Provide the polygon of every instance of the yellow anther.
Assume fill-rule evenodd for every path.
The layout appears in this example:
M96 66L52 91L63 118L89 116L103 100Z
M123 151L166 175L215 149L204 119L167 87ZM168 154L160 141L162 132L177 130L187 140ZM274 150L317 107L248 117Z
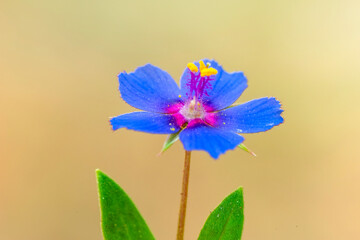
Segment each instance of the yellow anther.
M198 70L197 66L193 63L188 63L187 66L190 71L194 72L198 72Z
M180 98L183 96L179 95L177 96Z
M212 65L209 62L205 64L202 60L199 61L201 77L216 75L219 72L214 68L209 67ZM198 67L193 63L189 63L188 62L187 67L191 72L195 73L199 71Z
M216 75L217 74L217 70L214 68L206 68L202 70L201 71L201 77L208 76Z
M211 75L215 75L219 72L214 68L209 68L209 71Z
M202 71L202 70L207 68L203 61L201 60L199 61L200 65L200 71Z

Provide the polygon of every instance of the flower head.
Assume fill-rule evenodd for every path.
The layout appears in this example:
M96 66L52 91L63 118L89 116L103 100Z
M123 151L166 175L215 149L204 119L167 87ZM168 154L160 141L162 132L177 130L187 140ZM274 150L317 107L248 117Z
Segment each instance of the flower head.
M110 122L113 129L126 128L149 133L162 134L170 134L171 143L178 139L182 142L186 151L203 150L209 153L213 158L217 159L219 155L240 145L245 140L239 133L253 133L266 131L283 122L281 104L273 97L256 99L240 105L231 106L240 96L247 87L247 80L242 72L227 73L217 62L207 59L188 64L181 78L180 88L168 73L150 64L138 68L130 74L124 72L119 74L119 88L122 98L130 105L143 111L130 113L111 118Z

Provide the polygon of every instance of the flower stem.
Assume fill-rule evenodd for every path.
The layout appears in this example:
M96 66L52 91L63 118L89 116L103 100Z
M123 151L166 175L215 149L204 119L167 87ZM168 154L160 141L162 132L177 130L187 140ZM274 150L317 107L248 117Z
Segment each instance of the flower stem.
M177 240L183 240L184 238L184 231L185 223L186 209L187 203L188 187L189 179L190 163L191 151L185 151L185 158L183 174L182 191L181 196L181 200L179 214L178 225L177 236Z

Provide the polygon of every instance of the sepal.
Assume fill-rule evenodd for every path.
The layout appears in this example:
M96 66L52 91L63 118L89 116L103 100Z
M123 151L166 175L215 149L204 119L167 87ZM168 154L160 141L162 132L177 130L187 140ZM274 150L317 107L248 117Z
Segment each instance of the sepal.
M239 144L241 145L238 145L238 147L245 151L249 153L255 157L256 157L256 154L249 149L243 144Z
M159 154L160 155L168 149L178 140L179 140L179 135L180 131L169 135L168 136Z

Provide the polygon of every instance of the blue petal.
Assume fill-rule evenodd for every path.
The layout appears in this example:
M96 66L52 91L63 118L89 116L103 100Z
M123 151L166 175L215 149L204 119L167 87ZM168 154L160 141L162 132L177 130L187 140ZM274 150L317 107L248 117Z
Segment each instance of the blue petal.
M226 109L217 113L218 121L218 128L234 131L238 133L254 133L259 132L266 131L277 125L281 124L283 122L281 105L279 101L272 97L270 98L266 97L264 98L256 99L243 104Z
M130 105L139 109L152 112L167 113L167 109L173 105L182 101L179 97L180 93L180 89L176 83L168 73L150 64L138 68L132 73L120 73L118 77L120 82L119 88L122 98Z
M171 115L147 112L132 112L115 117L111 118L110 122L114 131L120 128L125 128L133 130L138 131L157 134L168 134L175 133L181 129L177 126L175 118Z
M208 152L210 156L216 159L222 154L229 150L236 148L240 143L244 141L243 137L232 132L226 131L201 124L190 128L185 128L180 134L180 139L184 146L185 150L189 151L196 150L204 150Z
M243 73L244 72L237 72L229 73L223 70L223 69L216 61L204 59L204 63L210 63L213 68L217 69L218 73L215 77L215 80L211 81L212 87L208 92L208 96L203 96L203 103L214 111L223 109L228 107L236 101L247 87L247 80ZM188 81L190 74L190 69L186 68L181 78L180 85L181 83L181 92L183 96L186 96L187 91L189 90L186 84ZM195 65L199 66L199 62L194 62Z

